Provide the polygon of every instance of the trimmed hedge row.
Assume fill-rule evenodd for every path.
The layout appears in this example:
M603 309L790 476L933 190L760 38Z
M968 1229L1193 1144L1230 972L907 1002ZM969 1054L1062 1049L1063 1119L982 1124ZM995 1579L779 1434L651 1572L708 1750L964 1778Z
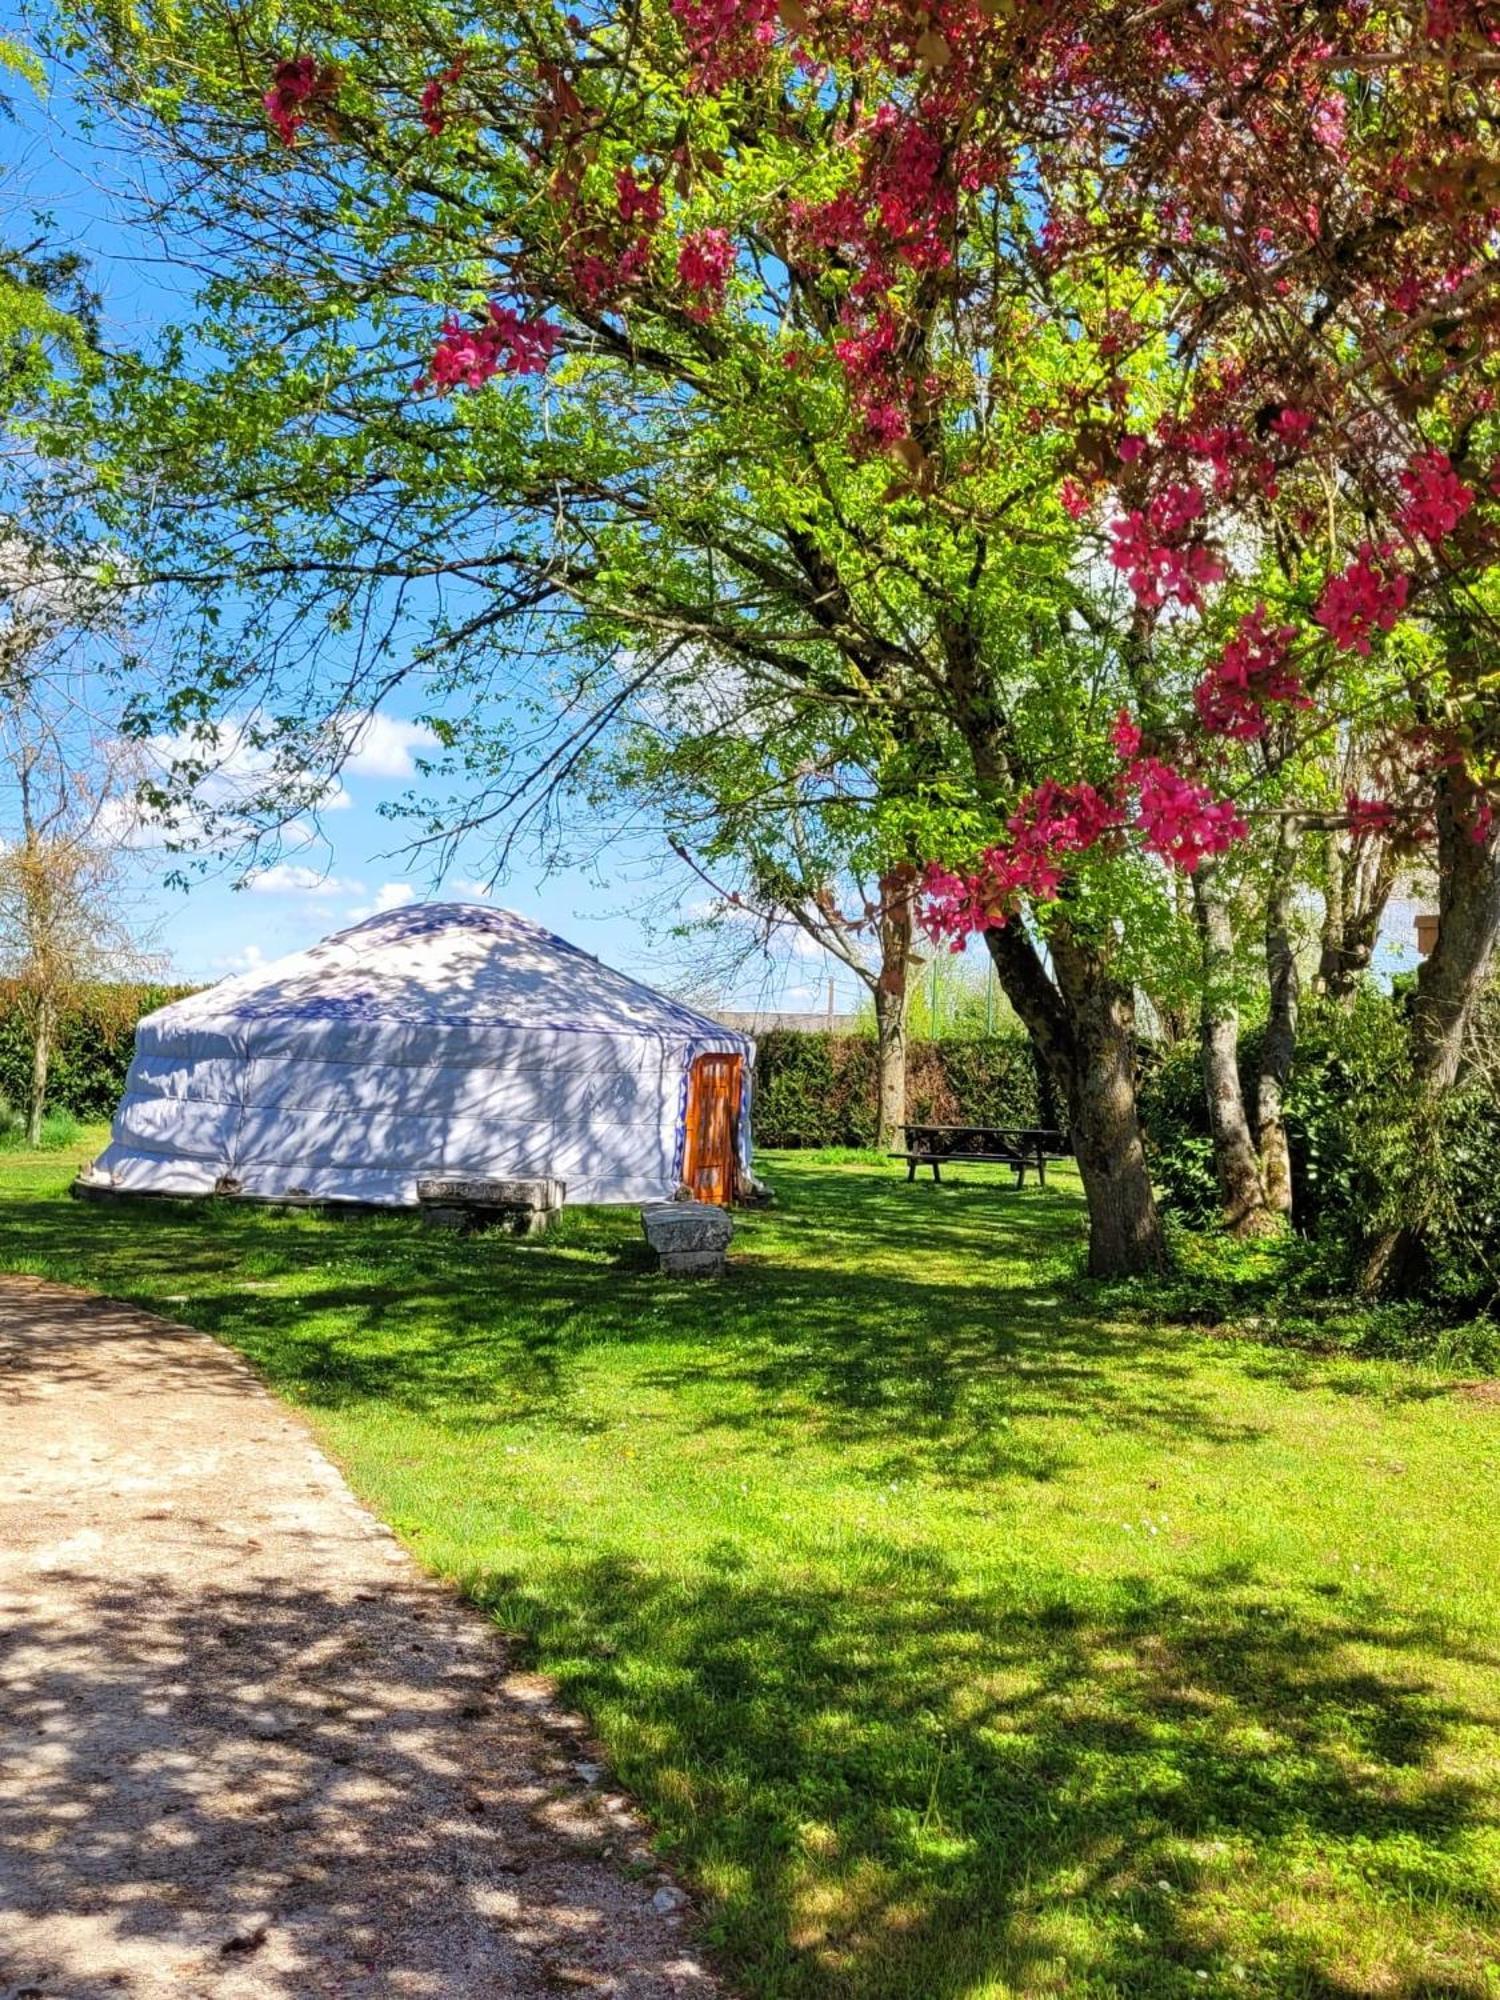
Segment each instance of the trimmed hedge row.
M877 1125L876 1046L873 1036L814 1034L776 1030L759 1040L755 1084L756 1140L774 1147L873 1146ZM907 1115L914 1120L948 1123L1056 1124L1052 1092L1040 1073L1028 1038L1013 1032L995 1036L909 1043ZM137 1019L195 989L186 986L120 984L86 988L61 1021L48 1089L48 1107L94 1122L111 1116L124 1087ZM0 980L0 1100L22 1109L29 1099L31 1056L29 1032L14 982Z
M110 1118L121 1095L132 1051L135 1026L140 1017L196 989L190 986L145 984L102 984L84 989L62 1018L52 1060L46 1100L49 1109L69 1112L82 1120L99 1121ZM0 1099L19 1110L29 1103L32 1056L30 1032L16 982L0 979Z
M874 1146L877 1128L877 1051L874 1036L813 1034L777 1029L759 1037L755 1077L754 1125L757 1143L773 1147ZM908 1043L907 1116L913 1120L939 1123L1056 1124L1052 1092L1041 1075L1028 1037L1012 1033L987 1037Z

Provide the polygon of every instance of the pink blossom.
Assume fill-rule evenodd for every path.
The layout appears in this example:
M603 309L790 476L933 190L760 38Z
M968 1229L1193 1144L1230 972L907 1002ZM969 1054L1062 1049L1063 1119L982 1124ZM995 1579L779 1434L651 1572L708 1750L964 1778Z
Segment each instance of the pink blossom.
M1149 609L1156 609L1172 598L1185 605L1200 604L1203 589L1225 576L1223 561L1201 542L1178 547L1156 541L1146 516L1137 510L1109 527L1113 545L1110 556L1113 565L1126 573L1137 602ZM1184 490L1196 494L1201 507L1201 494L1194 488Z
M734 263L734 250L728 235L723 229L709 228L692 233L683 239L678 254L678 276L694 301L690 309L693 316L703 318L722 305L729 275Z
M1271 427L1280 440L1295 448L1300 448L1307 442L1317 425L1317 418L1314 412L1283 406Z
M446 127L447 117L445 106L446 89L461 79L466 66L466 58L461 56L437 76L428 81L421 94L420 107L422 122L433 136L440 136Z
M985 849L974 872L964 877L932 865L924 878L928 899L923 920L934 935L948 937L957 951L973 933L1005 926L1023 898L1052 901L1060 888L1067 858L1084 853L1120 830L1124 819L1118 803L1086 782L1067 787L1049 779L1021 799L1007 822L1007 841Z
M1180 540L1202 516L1205 510L1204 498L1200 489L1191 483L1183 482L1166 487L1151 503L1149 513L1150 524L1156 535L1166 541Z
M1311 705L1296 674L1287 666L1287 652L1296 630L1291 626L1270 627L1264 604L1241 619L1237 632L1195 690L1194 702L1205 731L1240 741L1253 741L1265 735L1269 726L1264 707L1271 702L1306 708Z
M557 343L560 331L547 321L525 321L509 309L493 301L486 307L487 318L475 327L450 316L444 326L424 379L445 392L462 386L476 390L502 369L517 376L544 372Z
M1408 534L1437 544L1448 536L1475 501L1473 489L1461 481L1447 455L1438 449L1416 455L1401 476L1401 483L1409 498L1397 517L1399 525Z
M1059 499L1065 511L1075 522L1084 519L1090 510L1089 494L1077 480L1069 477L1062 481L1059 490Z
M1117 454L1121 461L1127 465L1136 463L1145 453L1147 443L1141 437L1130 434L1120 436L1116 446Z
M896 443L908 435L910 427L906 412L897 405L889 402L877 402L862 406L861 413L865 433L872 442L883 447Z
M672 10L681 26L695 65L692 83L702 91L715 91L732 82L754 77L774 36L777 17L776 0L672 0Z
M1346 796L1345 805L1348 824L1352 837L1357 840L1390 833L1397 823L1397 808L1389 801L1363 798L1351 790Z
M630 169L621 169L616 180L618 214L622 221L628 225L638 222L647 230L653 229L661 222L664 212L664 198L660 186L654 183L639 183Z
M1123 707L1118 713L1110 732L1110 741L1113 748L1126 760L1134 759L1138 755L1142 739L1142 731Z
M1208 788L1189 779L1157 758L1139 759L1130 772L1138 790L1138 825L1148 850L1184 872L1192 873L1210 856L1221 853L1246 836L1248 829L1230 801L1216 798Z
M336 71L321 68L313 57L303 56L282 61L274 69L272 86L265 94L262 101L270 121L285 145L294 145L298 129L306 122L305 105L328 100L337 84Z
M1390 632L1406 605L1410 581L1404 574L1388 573L1377 566L1377 553L1370 543L1364 543L1346 570L1329 581L1315 613L1316 622L1323 627L1341 650L1370 655L1372 634L1376 629Z

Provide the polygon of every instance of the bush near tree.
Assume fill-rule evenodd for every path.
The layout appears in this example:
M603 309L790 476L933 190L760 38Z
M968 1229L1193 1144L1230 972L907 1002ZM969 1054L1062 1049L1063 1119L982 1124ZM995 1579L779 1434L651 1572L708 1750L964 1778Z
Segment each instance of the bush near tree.
M96 983L75 991L58 1021L47 1095L49 1106L90 1123L109 1119L120 1099L133 1049L135 1026L140 1017L195 990L190 986L177 985ZM33 1057L31 1022L16 981L0 980L0 1101L22 1111L29 1105Z

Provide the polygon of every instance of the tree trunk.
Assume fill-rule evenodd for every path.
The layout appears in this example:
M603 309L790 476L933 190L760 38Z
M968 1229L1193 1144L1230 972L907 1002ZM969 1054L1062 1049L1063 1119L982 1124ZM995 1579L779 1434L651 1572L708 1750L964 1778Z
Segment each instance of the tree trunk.
M1256 1140L1267 1210L1289 1222L1294 1211L1290 1155L1284 1113L1284 1100L1296 1048L1300 1005L1300 979L1291 930L1295 859L1301 833L1295 821L1284 821L1275 853L1266 910L1265 951L1269 1003L1256 1092Z
M1018 920L985 935L1002 986L1033 1039L1068 1110L1073 1146L1083 1183L1089 1213L1089 1274L1100 1277L1159 1274L1166 1266L1166 1252L1138 1123L1135 1082L1134 1005L1131 989L1112 978L1102 956L1076 936L1065 916L1058 916L1050 935L1055 984Z
M35 1149L40 1143L55 1029L55 1009L49 996L43 995L38 1001L33 1040L30 1096L26 1133L28 1145Z
M898 1150L903 1143L906 1115L906 1085L907 1063L906 1030L907 998L905 991L895 994L877 986L874 996L877 1036L878 1125L877 1144L884 1150Z
M1244 1104L1238 1068L1238 1016L1232 993L1234 940L1228 909L1213 889L1211 869L1203 865L1193 877L1193 905L1200 938L1202 985L1200 1028L1204 1083L1224 1225L1239 1237L1264 1232L1271 1221L1260 1165Z
M887 873L880 881L881 899L878 926L881 962L873 994L877 1028L878 1112L877 1142L882 1149L895 1150L903 1144L906 1115L907 1023L918 875L914 867L906 864Z
M1410 1027L1411 1166L1401 1193L1400 1218L1367 1244L1360 1288L1369 1293L1401 1288L1417 1263L1431 1195L1430 1148L1436 1141L1436 1120L1443 1095L1464 1081L1469 1060L1468 1037L1474 1009L1483 992L1500 940L1500 828L1474 839L1478 800L1464 772L1449 770L1440 775L1437 798L1439 921L1436 944L1419 971Z
M1373 835L1357 842L1330 831L1325 856L1324 912L1315 991L1344 1005L1352 999L1372 960L1380 926L1397 878L1397 859L1391 844Z
M1462 774L1445 773L1438 796L1439 924L1436 944L1419 969L1411 1023L1412 1080L1419 1094L1437 1095L1464 1080L1468 1032L1474 1009L1485 987L1500 937L1500 834L1491 833L1481 840L1474 839L1475 796Z

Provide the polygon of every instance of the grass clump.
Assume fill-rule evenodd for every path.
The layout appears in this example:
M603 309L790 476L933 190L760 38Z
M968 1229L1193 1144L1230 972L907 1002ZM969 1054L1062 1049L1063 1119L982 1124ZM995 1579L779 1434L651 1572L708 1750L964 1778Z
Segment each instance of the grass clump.
M77 1146L86 1129L77 1118L65 1110L48 1110L42 1117L39 1147L32 1149L27 1136L25 1113L4 1100L0 1100L0 1152L9 1154L33 1150L50 1153Z
M786 1156L760 1162L780 1205L740 1219L725 1282L666 1281L646 1267L634 1212L574 1211L556 1238L436 1238L409 1218L329 1221L231 1206L90 1208L67 1203L58 1161L38 1155L0 1163L0 1262L124 1295L218 1333L301 1408L364 1496L432 1567L468 1591L589 1716L670 1856L705 1896L713 1940L736 1988L752 2000L1173 2000L1204 1993L1276 2000L1493 2000L1500 1995L1500 1402L1487 1387L1396 1362L1273 1347L1180 1319L1174 1291L1153 1317L1075 1288L1080 1199L1070 1169L1018 1195L1005 1169L966 1168L950 1186L906 1185L899 1166Z

